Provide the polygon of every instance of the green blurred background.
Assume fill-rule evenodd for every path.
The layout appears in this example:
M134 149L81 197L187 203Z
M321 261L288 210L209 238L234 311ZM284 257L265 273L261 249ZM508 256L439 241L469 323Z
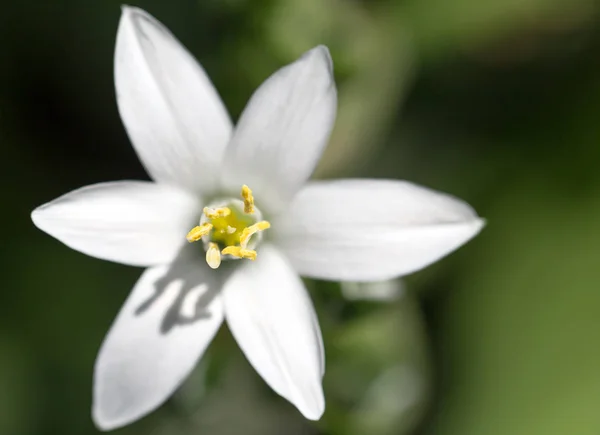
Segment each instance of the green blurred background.
M193 375L167 404L147 418L116 432L125 435L252 434L364 434L473 435L600 434L600 16L600 4L586 0L139 0L139 5L167 25L204 65L235 119L254 89L275 70L318 43L328 44L334 59L340 106L334 134L316 177L358 176L404 178L466 199L489 223L480 236L448 258L399 282L384 284L385 301L370 287L308 281L321 323L328 357L324 384L328 409L320 422L306 422L293 407L270 391L246 361L224 327ZM99 0L3 1L0 16L0 145L2 160L0 335L0 435L83 435L97 433L90 419L92 369L99 344L141 270L89 258L67 248L34 228L28 215L34 207L76 187L107 180L147 178L130 145L118 116L113 90L112 59L120 9L117 1Z

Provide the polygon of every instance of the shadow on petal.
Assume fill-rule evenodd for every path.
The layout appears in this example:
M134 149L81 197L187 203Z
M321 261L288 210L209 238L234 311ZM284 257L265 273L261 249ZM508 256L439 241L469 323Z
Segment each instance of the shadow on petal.
M231 266L216 270L209 269L198 251L201 246L186 246L171 265L156 266L145 271L139 279L112 326L100 350L95 369L93 416L97 426L105 430L117 428L138 419L159 406L177 389L195 366L223 322L223 307L220 295L224 280L229 276Z
M184 247L164 275L158 277L154 283L154 293L136 308L135 316L143 316L170 288L177 287L177 294L165 313L160 326L160 334L168 334L174 327L192 324L198 321L210 319L212 315L208 308L221 290L232 269L231 265L225 263L217 270L210 269L199 253L200 246L196 244Z

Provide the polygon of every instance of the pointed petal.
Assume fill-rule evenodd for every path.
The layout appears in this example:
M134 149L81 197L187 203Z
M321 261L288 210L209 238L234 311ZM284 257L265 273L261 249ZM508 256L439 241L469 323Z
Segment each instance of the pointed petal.
M200 205L197 200L178 188L149 182L135 181L122 181L96 184L75 190L35 209L31 216L35 225L71 248L91 256L120 263L137 266L157 265L171 262L185 243L185 236L199 215Z
M281 254L272 247L261 245L256 262L248 262L234 272L225 285L223 293L227 323L233 335L251 364L273 390L294 404L307 419L316 420L320 418L325 406L321 383L324 367L324 358L320 330L311 300L302 282Z
M200 261L196 263L177 262L170 266L159 266L148 269L142 274L113 324L101 347L95 364L93 406L92 412L95 423L100 429L108 430L123 426L144 416L166 401L192 370L221 325L223 317L222 303L219 296L220 284L215 278L218 274L213 273Z
M291 199L293 195L309 177L314 169L327 142L335 120L337 100L331 60L327 47L319 46L306 53L297 61L279 70L263 83L253 95L239 121L230 145L226 152L223 183L228 188L237 192L243 183L249 185L255 192L259 207L263 206L273 212Z
M340 180L329 182L313 182L301 190L284 216L272 223L271 235L277 237L277 243L301 275L330 280L361 281L373 281L384 280L412 273L436 261L459 247L477 234L483 226L483 222L469 205L453 197L406 182L386 180Z
M209 192L216 181L216 174L232 130L231 121L217 93L203 69L193 57L163 25L141 9L124 6L117 36L115 55L115 81L119 111L131 141L145 167L154 180L178 185L194 191Z

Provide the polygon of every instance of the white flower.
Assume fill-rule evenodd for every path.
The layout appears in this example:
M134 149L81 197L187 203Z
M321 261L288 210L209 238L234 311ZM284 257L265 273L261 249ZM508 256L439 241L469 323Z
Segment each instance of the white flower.
M307 419L319 419L324 411L323 391L324 353L317 317L299 274L320 279L355 281L377 281L408 274L424 267L459 247L479 231L483 222L468 205L456 199L407 182L380 180L346 180L307 183L332 130L336 109L336 93L329 50L322 46L312 49L295 62L274 73L252 96L235 129L220 99L202 68L165 27L139 8L124 7L118 31L115 58L115 78L119 111L132 143L154 182L128 181L102 183L78 189L36 209L31 215L35 225L70 247L96 257L130 265L147 267L115 320L101 348L95 365L93 415L96 425L107 430L128 424L160 406L189 374L224 320L249 361L272 389L295 405Z

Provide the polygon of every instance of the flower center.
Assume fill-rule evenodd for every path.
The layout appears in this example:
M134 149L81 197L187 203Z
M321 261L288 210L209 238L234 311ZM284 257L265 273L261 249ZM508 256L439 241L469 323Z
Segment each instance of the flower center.
M260 239L260 232L270 228L270 223L264 220L260 220L261 216L254 203L254 198L249 187L244 185L241 191L243 201L232 199L215 207L205 207L198 226L193 228L186 237L190 243L203 239L206 252L206 262L211 268L216 269L220 266L222 259L246 259L255 260L258 254L254 249Z

